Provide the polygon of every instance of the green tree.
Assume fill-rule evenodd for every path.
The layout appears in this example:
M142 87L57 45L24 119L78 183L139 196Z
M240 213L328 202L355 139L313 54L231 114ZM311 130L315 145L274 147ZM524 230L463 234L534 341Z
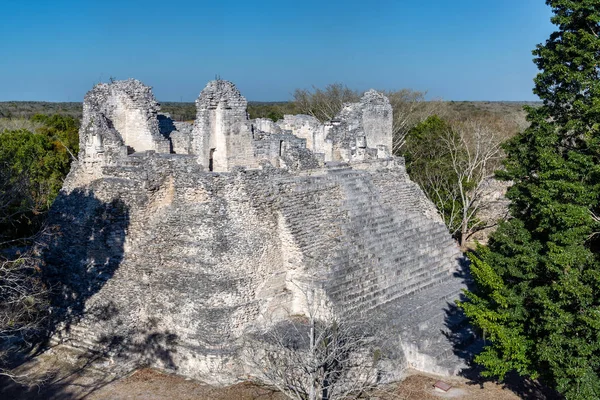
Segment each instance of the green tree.
M552 21L558 28L543 45L538 45L533 53L540 72L535 79L535 92L543 101L543 107L527 109L530 127L506 145L507 161L500 177L514 182L508 193L513 219L501 225L490 242L489 249L480 248L470 257L476 287L461 305L474 324L484 332L489 344L475 360L486 368L484 375L502 377L512 369L524 376L539 377L570 399L600 399L600 261L597 256L600 243L598 212L600 193L600 82L599 69L600 49L600 0L547 0L554 13Z
M16 379L20 378L6 368L15 355L30 348L32 341L47 328L44 323L48 315L49 297L49 288L44 284L35 249L32 245L36 236L52 234L50 229L40 229L43 225L47 211L57 195L70 168L70 164L78 150L78 121L71 117L58 115L37 115L30 120L9 121L0 128L0 249L10 248L8 252L0 251L0 344L0 375ZM6 129L6 126L24 126L35 130L35 134L27 129Z
M36 132L46 135L56 146L57 148L61 148L69 154L74 160L79 151L79 138L78 134L79 126L79 121L71 116L56 114L52 115L36 114L31 119L32 122L42 123L44 125L36 129Z
M72 158L68 150L63 143L54 136L42 133L34 133L24 130L17 131L6 131L0 134L0 243L13 244L12 240L28 237L36 232L44 221L44 216L60 190L64 179L69 170Z
M270 119L275 122L283 118L285 114L295 114L294 103L288 102L275 103L259 102L250 102L248 105L248 112L251 119L262 118L266 118Z

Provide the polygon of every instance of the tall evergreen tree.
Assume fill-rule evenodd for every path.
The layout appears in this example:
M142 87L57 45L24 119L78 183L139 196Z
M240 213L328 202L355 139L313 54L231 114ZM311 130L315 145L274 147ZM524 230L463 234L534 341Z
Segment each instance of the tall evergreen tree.
M470 258L476 287L460 305L473 323L483 331L488 345L475 360L485 367L485 375L503 378L508 371L516 371L523 376L538 377L570 399L599 399L600 393L600 165L600 0L546 0L553 11L552 21L558 28L543 45L539 44L533 53L540 72L535 79L535 92L543 101L543 107L527 109L531 127L506 144L507 160L500 177L514 182L509 191L512 219L498 229L487 248L480 247Z

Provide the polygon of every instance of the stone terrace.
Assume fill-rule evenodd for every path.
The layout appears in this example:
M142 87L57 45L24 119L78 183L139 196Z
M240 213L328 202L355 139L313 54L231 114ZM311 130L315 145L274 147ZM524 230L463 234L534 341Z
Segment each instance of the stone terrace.
M307 313L307 291L321 293L326 313L386 315L388 334L398 338L397 373L410 366L429 372L455 373L464 364L454 353L454 342L443 333L463 329L461 317L450 308L465 284L460 274L460 253L430 201L406 173L402 158L389 157L391 142L391 108L385 96L369 91L360 103L347 105L336 120L322 125L305 117L289 117L276 123L249 120L245 111L246 101L230 82L211 81L197 101L198 118L192 128L157 117L158 107L147 87L134 80L94 88L86 97L84 121L81 131L81 152L51 213L50 220L62 233L46 246L46 270L63 292L52 313L59 317L55 339L83 349L102 351L129 362L145 363L214 382L230 382L252 373L240 354L245 335L276 317ZM156 147L138 152L129 139L130 111L138 135Z

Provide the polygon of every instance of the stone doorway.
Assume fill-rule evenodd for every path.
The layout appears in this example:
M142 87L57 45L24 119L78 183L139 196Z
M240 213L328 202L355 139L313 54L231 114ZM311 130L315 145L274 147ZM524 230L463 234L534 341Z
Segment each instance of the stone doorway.
M215 148L211 148L210 150L208 166L210 172L211 171L212 173L214 166L213 161L213 157L214 153L216 150Z

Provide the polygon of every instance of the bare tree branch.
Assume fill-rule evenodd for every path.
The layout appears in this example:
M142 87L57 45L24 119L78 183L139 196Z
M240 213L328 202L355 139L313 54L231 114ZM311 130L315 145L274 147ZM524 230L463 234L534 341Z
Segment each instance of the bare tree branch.
M393 125L392 129L393 139L392 150L393 154L400 155L403 147L406 141L406 136L411 129L419 123L434 115L442 116L446 114L446 106L444 102L440 100L425 101L426 92L415 91L408 89L402 89L394 91L383 91L390 101L393 109Z
M259 379L263 382L274 386L291 399L300 400L316 400L351 399L358 398L381 384L380 367L386 355L386 338L381 337L373 319L356 313L331 313L327 306L310 289L302 288L307 307L304 314L299 315L287 310L283 319L279 313L278 319L271 319L272 315L263 315L264 320L268 322L265 327L252 333L244 346L247 352L247 359L254 367Z

